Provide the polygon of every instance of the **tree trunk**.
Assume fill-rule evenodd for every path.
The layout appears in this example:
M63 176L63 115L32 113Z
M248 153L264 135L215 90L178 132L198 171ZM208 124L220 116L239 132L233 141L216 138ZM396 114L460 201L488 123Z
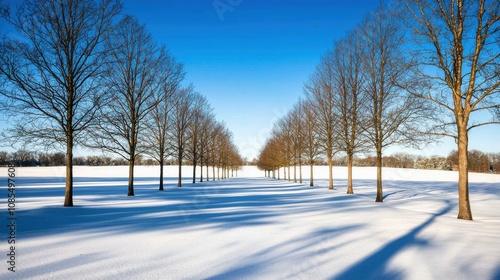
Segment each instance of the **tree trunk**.
M469 198L468 177L468 134L466 126L462 124L462 126L458 128L458 170L459 174L458 185L458 204L459 208L458 219L473 220L471 210Z
M332 190L334 189L333 182L333 161L330 156L328 159L329 178L329 189Z
M207 159L206 166L206 180L208 183L209 179L209 164Z
M164 160L162 155L159 163L160 165L160 176L159 180L160 178L159 187L159 191L163 191L164 189L164 184L163 180L164 174Z
M304 183L303 182L302 169L302 161L300 155L299 157L299 172L300 184Z
M182 152L179 153L178 166L178 186L179 188L182 187Z
M291 169L289 164L288 169L288 181L291 181Z
M193 165L193 172L192 183L195 184L196 182L196 170L197 164L196 155L194 156Z
M314 186L313 173L313 165L314 167L313 163L310 163L310 186L312 187Z
M200 182L203 182L203 156L200 156Z
M296 164L294 164L294 183L297 183L296 174L297 176L296 172L297 174L296 169Z
M353 154L349 152L347 156L348 164L348 183L347 194L354 194L353 190L352 181L352 177L353 159Z
M382 179L382 152L380 147L377 147L377 156L376 160L377 172L377 193L375 202L383 202L383 198Z
M132 152L129 159L129 169L128 188L128 196L134 196L134 183L133 185L134 175L135 157L135 152Z
M278 177L277 175L278 178L276 179L280 180L280 168L278 168L277 173Z
M73 136L71 135L67 135L67 142L66 163L66 176L65 197L64 206L67 207L72 207L73 205L73 161L72 163L73 157Z

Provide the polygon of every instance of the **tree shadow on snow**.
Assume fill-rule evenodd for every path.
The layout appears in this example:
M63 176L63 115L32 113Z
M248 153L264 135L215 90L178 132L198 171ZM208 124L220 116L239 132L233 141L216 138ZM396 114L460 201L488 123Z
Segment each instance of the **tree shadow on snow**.
M236 279L240 278L244 275L250 278L260 276L262 276L262 272L276 264L287 259L301 259L300 264L289 268L289 273L284 279L293 278L300 274L310 271L323 264L323 257L331 253L331 251L346 244L336 244L333 240L356 230L361 230L364 226L360 224L352 224L334 228L320 228L309 233L292 239L285 238L282 242L272 245L246 257L244 261L240 261L241 265L232 268L207 278L208 279Z
M404 271L389 270L388 266L390 260L400 252L409 247L414 246L424 246L428 244L427 240L422 239L418 237L419 233L434 222L437 217L444 215L451 211L453 207L451 202L447 201L447 205L437 213L433 215L427 220L404 235L388 243L372 254L366 257L341 273L330 278L339 280L348 279L405 279Z
M166 179L165 191L161 192L157 189L157 178L136 178L135 185L136 197L126 197L127 178L76 178L74 190L74 207L63 207L64 184L45 178L31 178L18 186L17 195L20 206L16 213L19 218L18 234L20 238L38 237L48 235L78 231L107 234L111 232L138 232L159 229L176 229L194 226L212 227L222 230L238 227L274 223L273 217L298 212L331 208L332 203L349 203L349 198L337 196L325 197L312 191L297 192L304 189L301 185L285 185L281 182L249 179L233 179L192 184L186 184L181 188L177 188L175 178ZM55 199L60 200L60 204L54 204ZM21 206L25 203L27 207Z

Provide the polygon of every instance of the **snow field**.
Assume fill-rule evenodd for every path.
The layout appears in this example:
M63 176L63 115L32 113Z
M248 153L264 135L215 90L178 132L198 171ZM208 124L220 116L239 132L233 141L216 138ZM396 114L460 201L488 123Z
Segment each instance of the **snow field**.
M9 272L5 261L0 273L1 279L286 279L500 279L500 175L470 174L471 202L474 222L457 220L456 185L457 174L453 172L393 169L384 169L384 203L375 203L375 168L354 168L354 195L346 195L347 168L334 167L335 190L327 190L327 167L315 167L315 187L308 187L309 167L303 167L304 184L264 178L264 173L253 167L245 167L238 173L239 177L220 181L191 184L192 167L184 167L184 187L175 188L177 167L167 167L165 171L165 191L158 192L158 167L136 167L135 197L127 197L127 167L75 167L74 208L62 208L64 192L64 168L17 168L18 217L16 274ZM1 254L6 261L8 245L4 237ZM1 185L1 196L6 197L6 187ZM2 211L0 218L6 222L7 213ZM0 167L0 176L8 173Z

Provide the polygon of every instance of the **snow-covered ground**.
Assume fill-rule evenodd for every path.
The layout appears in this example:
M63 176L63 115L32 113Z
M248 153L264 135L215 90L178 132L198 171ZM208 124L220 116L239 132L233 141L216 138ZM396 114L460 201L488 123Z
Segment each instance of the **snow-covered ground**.
M315 167L316 187L308 187L309 168L304 166L304 184L266 178L255 167L246 167L238 173L239 177L221 181L190 184L191 168L184 168L185 179L183 188L174 187L176 167L166 168L166 191L158 192L158 167L136 167L135 197L127 197L127 167L75 167L74 208L62 208L64 192L64 168L18 168L16 172L17 194L16 273L8 272L7 226L1 230L0 279L307 279L500 279L500 175L470 174L471 201L474 221L457 220L456 172L384 169L384 203L375 203L375 168L354 168L354 195L346 195L346 168L334 168L335 190L327 190L327 168ZM7 169L0 168L1 219L7 225Z

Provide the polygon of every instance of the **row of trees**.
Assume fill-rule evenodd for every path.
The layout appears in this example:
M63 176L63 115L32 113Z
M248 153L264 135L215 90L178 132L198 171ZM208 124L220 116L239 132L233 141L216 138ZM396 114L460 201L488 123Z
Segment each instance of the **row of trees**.
M51 166L65 166L65 154L61 152L39 152L21 150L11 153L4 151L0 151L0 166L6 166L10 163L20 167ZM128 165L128 161L119 157L115 158L104 155L100 156L96 155L92 155L84 157L81 156L77 157L73 157L73 165L86 166L113 166ZM135 165L144 165L151 166L160 164L152 158L148 158L138 155L135 161ZM165 163L165 165L177 165L177 160L170 158ZM189 160L187 164L192 164Z
M12 114L8 122L12 124L3 134L3 140L7 143L22 143L24 147L43 147L49 150L56 148L65 150L66 181L65 206L73 206L73 149L79 145L117 155L126 160L129 166L128 196L134 196L134 166L139 157L147 155L157 160L161 168L160 189L163 189L163 163L170 158L175 158L179 165L178 186L181 187L181 164L188 159L196 165L212 166L225 169L238 168L242 161L237 149L232 142L232 136L223 123L217 121L205 97L195 91L192 85L185 87L181 85L185 75L182 64L176 61L164 44L156 42L146 28L135 17L121 14L122 6L119 0L78 0L70 1L48 0L27 0L17 7L1 7L2 16L15 31L15 36L4 36L0 43L0 90L3 108Z
M335 42L333 48L325 53L308 82L304 86L305 97L297 102L293 109L275 124L272 135L259 155L258 166L269 173L282 167L296 166L304 162L312 166L320 155L329 162L329 189L333 189L333 179L332 168L336 154L343 153L347 156L348 176L348 193L353 194L352 177L353 156L357 153L374 152L377 169L377 202L383 202L382 180L383 150L389 146L402 145L417 147L440 136L449 136L454 138L457 144L457 156L459 208L458 218L472 220L472 215L469 201L468 178L469 167L468 134L470 130L483 125L500 123L500 83L498 66L500 62L500 2L484 0L439 1L435 0L398 0L392 8L383 4L376 10L370 13L357 27ZM491 111L491 119L470 121L472 113Z

